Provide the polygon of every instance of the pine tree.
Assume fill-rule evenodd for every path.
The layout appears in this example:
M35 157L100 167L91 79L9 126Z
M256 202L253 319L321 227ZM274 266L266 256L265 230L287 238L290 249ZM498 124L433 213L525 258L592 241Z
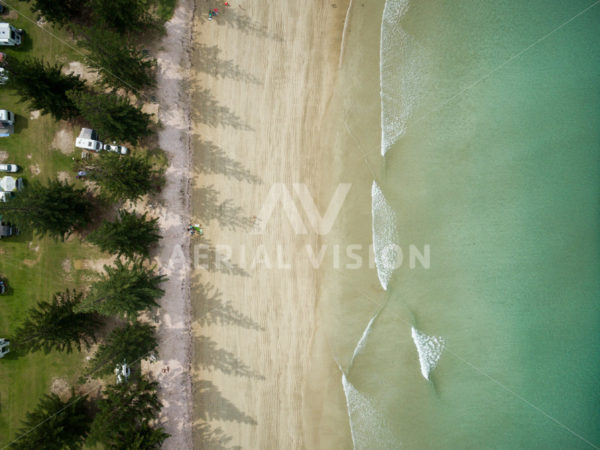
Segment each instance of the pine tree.
M155 329L152 325L135 321L112 331L105 343L101 344L94 356L90 361L87 371L88 375L98 376L111 374L116 366L124 361L131 365L149 356L150 353L156 350L158 344L155 334Z
M165 293L159 286L167 278L162 275L157 275L152 268L145 268L141 261L123 263L117 258L115 267L103 266L106 272L101 279L92 285L91 292L81 304L80 310L88 312L94 311L107 316L118 315L132 319L136 318L139 312L158 305L155 301Z
M159 383L150 381L142 376L138 381L108 386L104 391L104 398L98 401L98 412L92 424L87 444L102 444L107 448L159 448L160 444L169 436L161 428L152 426L156 421L162 405L159 401L156 390Z
M5 221L11 222L21 229L34 231L40 235L48 235L54 238L63 239L76 229L84 227L90 222L93 205L87 197L84 189L77 189L72 185L55 179L49 181L47 186L42 185L38 180L34 180L20 192L6 203L0 203L0 213Z
M82 301L83 294L67 290L55 294L50 302L41 302L34 308L29 311L25 320L16 330L15 336L12 340L13 344L18 351L29 352L43 350L46 354L53 350L72 352L74 348L80 351L83 344L87 348L96 341L95 331L101 324L100 318L92 313L75 311Z
M154 190L160 185L163 172L153 169L152 164L146 157L132 155L124 157L112 152L101 152L98 158L78 163L77 167L86 171L89 178L94 181L100 186L103 195L112 201L135 200Z
M59 25L64 25L71 21L80 17L86 13L88 0L34 0L31 9L37 12L47 20L55 23Z
M2 64L9 74L8 86L16 91L22 102L29 102L29 110L41 110L43 114L51 114L56 120L69 119L76 117L79 113L74 103L67 95L68 91L79 92L85 87L85 82L77 75L70 74L66 75L61 72L61 65L45 63L42 59L32 58L20 61L13 57L7 59Z
M136 143L143 137L151 134L150 125L150 115L145 113L139 108L132 105L127 97L122 97L113 93L103 93L74 90L68 92L67 96L72 100L83 118L106 140L114 139L127 142Z
M103 87L121 88L137 94L145 88L155 86L153 71L156 65L156 61L145 57L143 53L123 42L123 38L119 34L96 27L86 29L80 29L82 39L78 41L79 45L89 52L86 58L86 64L98 73Z
M148 6L148 0L92 0L93 15L96 21L107 27L111 28L122 34L129 32L138 32L150 25L152 21L150 16L147 12Z
M64 402L56 394L52 393L44 396L33 411L26 414L26 418L23 422L23 426L19 431L19 435L10 446L11 449L20 450L42 449L49 450L78 449L82 447L91 425L91 420L87 412L86 398L72 393L71 398Z
M147 219L145 213L141 216L122 210L118 213L118 217L115 222L104 221L99 228L88 236L88 240L97 245L104 251L121 256L132 258L137 254L147 258L149 255L149 247L157 242L161 238L158 227L158 219Z

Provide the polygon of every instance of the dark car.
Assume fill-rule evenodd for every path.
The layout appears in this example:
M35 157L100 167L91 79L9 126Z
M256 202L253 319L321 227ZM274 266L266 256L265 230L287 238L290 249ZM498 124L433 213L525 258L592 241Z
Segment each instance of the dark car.
M5 293L6 291L6 285L4 281L0 280L0 295Z

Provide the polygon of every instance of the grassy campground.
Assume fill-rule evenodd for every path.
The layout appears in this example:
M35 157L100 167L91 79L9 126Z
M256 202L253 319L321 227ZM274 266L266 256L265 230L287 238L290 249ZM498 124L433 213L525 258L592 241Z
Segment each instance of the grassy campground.
M6 294L0 296L0 337L10 337L25 315L26 311L42 300L49 300L53 293L61 290L87 286L97 272L87 262L108 257L92 244L82 241L76 233L65 242L56 241L50 238L40 238L30 233L0 240L0 277L6 280L9 288ZM54 380L63 380L71 386L76 384L85 362L83 354L76 351L70 354L54 352L46 355L41 351L14 358L10 353L0 361L0 449L4 447L16 437L26 412L32 410L43 395L49 392ZM62 175L75 182L71 158L80 154L74 150L71 154L52 147L58 130L77 136L80 128L65 122L58 123L49 115L36 117L29 112L26 105L19 102L15 94L0 85L0 109L12 110L16 114L15 132L12 136L0 139L0 158L2 162L18 164L22 170L15 176L23 177L26 183L36 178L43 180ZM23 15L11 8L0 19L25 30L24 42L19 48L0 47L10 58L41 57L48 62L65 64L83 60L68 33L47 23L41 28L35 24L36 15L30 12L27 3L15 2L15 6ZM172 16L175 0L161 0L159 8L161 18L165 20Z

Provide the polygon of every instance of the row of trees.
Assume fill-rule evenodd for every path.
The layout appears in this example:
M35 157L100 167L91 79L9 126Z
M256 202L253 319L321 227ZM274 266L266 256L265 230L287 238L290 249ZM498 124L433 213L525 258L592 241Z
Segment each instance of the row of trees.
M36 11L47 20L61 26L76 23L88 25L94 23L99 23L122 34L143 31L158 24L148 11L156 2L144 0L34 0L31 3L32 10Z
M77 230L83 230L90 225L95 212L104 201L136 201L142 196L155 190L162 184L163 174L161 170L154 169L148 159L140 156L121 157L114 153L104 152L89 162L85 161L77 161L78 170L85 170L89 178L100 186L100 197L96 198L89 192L72 184L54 179L44 184L38 180L34 180L8 202L0 203L0 213L5 221L9 221L22 230L30 230L42 236L47 235L56 239L64 239ZM115 222L104 221L97 230L89 236L90 241L98 245L103 250L119 255L131 257L135 254L147 257L150 246L159 240L157 220L120 210Z
M93 445L101 444L106 448L131 449L141 449L158 448L168 436L161 427L156 425L161 406L156 392L158 384L143 377L129 383L107 386L103 392L104 396L96 402L91 402L86 395L81 396L72 391L70 399L63 400L55 394L45 395L32 412L28 412L16 441L11 444L11 448L24 450L39 449L57 450L81 448L84 444Z
M133 105L127 97L118 95L114 92L107 92L90 89L78 75L62 73L60 64L50 64L36 58L21 60L14 58L7 58L2 64L9 74L7 86L13 88L19 96L21 101L27 103L30 110L39 110L44 114L50 114L57 120L70 120L81 116L106 139L113 139L135 143L152 133L150 115L143 112L140 107ZM116 76L112 70L102 70L102 83L112 82L117 87L127 87L131 90L141 89L146 81L134 80L133 76L127 77L124 73L146 63L141 60L137 63L130 61L119 62L125 69ZM150 72L144 72L144 76L151 77Z
M43 397L35 409L27 415L13 448L79 448L85 445L131 449L158 448L168 436L157 422L161 406L157 393L157 384L141 374L140 361L155 353L158 345L154 326L137 320L140 313L158 306L157 300L165 293L160 286L166 278L146 263L151 248L160 238L157 220L120 209L113 220L105 220L86 238L102 250L117 256L113 266L104 266L104 273L84 292L68 290L54 294L50 301L42 301L30 310L11 338L11 346L17 355L37 351L71 352L89 348L100 340L98 347L84 368L83 376L97 378L112 374L117 365L126 362L133 369L129 382L107 386L96 401L72 391L70 399L64 400L53 394ZM155 62L125 40L125 36L153 27L156 23L147 11L153 0L31 0L32 9L50 21L69 28L86 54L85 63L99 74L97 86L89 86L77 75L63 74L61 64L51 64L38 58L20 59L11 55L3 64L9 75L9 85L30 108L52 116L57 120L73 120L82 118L106 140L113 139L135 144L153 132L149 115L120 93L127 92L139 96L145 89L153 87ZM53 180L43 183L35 179L12 199L0 205L0 214L21 229L62 240L74 232L87 230L107 202L135 201L160 187L164 179L162 171L155 169L146 157L132 155L125 158L115 153L103 152L94 158L75 161L75 170L84 172L99 187L99 196L69 183ZM120 325L101 340L109 316L116 316Z

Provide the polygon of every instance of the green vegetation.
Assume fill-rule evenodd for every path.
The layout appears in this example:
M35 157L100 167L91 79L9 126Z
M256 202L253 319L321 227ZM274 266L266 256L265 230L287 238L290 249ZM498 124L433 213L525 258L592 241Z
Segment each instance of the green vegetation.
M99 228L88 236L88 240L97 245L104 251L121 256L125 256L129 258L133 258L138 255L148 258L150 246L158 242L161 237L158 228L158 219L147 219L145 214L141 216L122 210L118 212L118 217L114 222L104 221Z
M106 375L112 375L116 360L133 358L132 364L157 348L153 327L134 322L138 312L154 306L163 292L158 285L165 279L138 261L123 263L119 260L99 280L93 261L105 255L73 232L87 233L88 226L108 204L96 201L88 191L84 195L83 180L72 183L72 144L81 124L59 123L55 119L84 120L99 131L104 142L111 138L140 145L133 152L131 165L112 165L131 171L131 176L150 173L151 184L142 184L143 191L109 188L107 178L102 193L110 200L139 197L156 189L163 179L156 167L164 164L164 157L159 150L147 150L145 137L151 135L149 116L138 107L142 101L118 96L123 79L135 87L129 90L137 95L142 90L153 86L152 73L154 62L126 42L131 33L154 28L155 3L151 0L71 1L31 0L32 12L22 5L15 8L20 14L9 22L25 31L23 44L15 48L1 48L7 54L8 84L0 87L0 108L12 110L16 114L15 134L2 140L1 155L3 162L17 164L24 169L25 189L0 207L3 220L13 220L22 230L22 234L0 241L0 276L8 280L9 289L0 299L0 337L11 337L12 351L0 361L0 446L9 445L18 448L78 448L86 441L87 426L81 414L84 402L87 424L97 409L75 396L75 409L70 406L47 422L51 428L39 423L58 411L61 399L52 394L35 404L57 381L81 390L79 377L85 368L82 352L96 339L101 318L95 311L127 317L130 321L101 341L102 353L91 355L93 364ZM160 407L153 384L137 378L122 386L109 387L102 395L107 399L92 399L103 413L102 402L110 402L111 391L126 390L129 412L140 406L142 413L103 436L96 434L90 442L129 448L155 448L168 436L154 425ZM113 93L94 92L77 76L65 75L78 68L73 63L82 58L71 33L80 26L98 22L97 17L103 17L104 26L123 32L119 56L114 51L114 41L82 48L87 52L113 52L129 70L112 77L99 72L101 88L111 88ZM129 242L116 245L123 255L148 257L148 247L158 239L156 222L143 216L139 219L150 235L132 234ZM60 27L37 27L29 20L35 11ZM72 289L85 289L92 285L92 291L84 298ZM96 33L97 38L117 35L104 29ZM118 23L133 13L132 27ZM98 413L95 430L100 430L105 417ZM51 300L35 304L53 292L58 292ZM128 222L120 215L116 222L127 228ZM148 7L143 9L128 6L143 4ZM11 444L19 434L24 437ZM101 160L92 154L91 161Z
M146 268L141 261L129 261L125 263L117 259L114 267L104 266L105 274L101 275L101 279L92 285L91 292L81 304L79 310L86 312L96 312L107 316L116 315L123 317L127 317L132 320L136 318L139 312L157 306L156 300L165 293L159 286L167 278L162 275L156 274L152 268Z
M130 200L134 201L154 190L155 185L159 184L163 172L154 169L152 163L145 157L132 155L124 157L112 152L103 152L97 158L76 163L77 169L84 169L88 174L89 178L97 183L101 188L103 195L110 200L115 201Z
M137 94L142 90L155 85L154 70L156 63L154 59L145 57L143 53L135 48L124 44L122 37L117 33L96 27L86 29L82 28L79 32L81 38L77 43L87 51L86 64L99 74L101 84L104 88L111 87L115 90L121 88Z
M152 24L153 20L151 16L147 13L148 5L147 0L91 0L91 4L95 21L122 34L129 32L138 32L142 31Z
M81 448L89 431L91 422L85 397L76 395L72 392L71 397L64 402L55 394L44 395L35 409L27 414L16 442L11 445L11 449L20 450L42 449L51 450L74 449Z
M40 235L47 235L53 238L63 239L76 229L85 227L91 221L92 204L87 197L84 189L76 188L72 185L58 180L50 180L48 185L41 184L37 179L6 203L0 203L0 212L5 219L15 224L21 229L25 231L29 230L34 231Z
M80 18L85 12L87 2L84 0L62 0L58 1L54 0L33 0L31 9L39 14L49 21L60 25L64 25L73 20Z
M91 376L97 377L103 375L108 375L112 373L115 366L125 361L128 365L138 364L140 360L147 357L148 355L156 350L158 344L156 339L154 325L136 322L128 323L123 327L115 329L108 337L104 343L100 345L93 358L91 359L86 373Z
M107 387L104 392L105 397L98 402L98 411L92 424L88 440L90 444L102 444L107 448L145 449L154 448L159 448L161 443L169 436L160 428L153 427L151 423L156 422L161 406L156 393L157 383L150 381L144 377L140 377L137 382L124 383Z
M81 352L82 344L88 349L96 340L96 331L101 322L98 316L91 313L77 312L76 309L82 301L82 294L69 290L55 294L50 302L40 302L35 309L30 310L26 319L16 332L15 337L11 339L11 343L19 353L43 350L46 354L53 350L62 351L69 353L75 348Z
M82 116L105 140L113 139L137 143L143 137L151 134L150 125L150 115L142 112L140 108L131 104L128 98L111 93L105 93L78 91L71 91L66 94L74 103Z
M44 114L51 114L56 120L71 119L78 116L78 111L72 101L66 95L67 91L75 91L82 90L85 82L75 75L66 75L61 72L61 64L57 63L53 64L45 63L43 59L32 58L23 60L19 60L15 58L11 58L2 64L9 73L9 86L15 90L23 102L28 102L30 110L39 110Z
M171 19L174 13L175 8L176 4L176 0L158 0L158 3L156 13L159 18L164 22L165 22Z

